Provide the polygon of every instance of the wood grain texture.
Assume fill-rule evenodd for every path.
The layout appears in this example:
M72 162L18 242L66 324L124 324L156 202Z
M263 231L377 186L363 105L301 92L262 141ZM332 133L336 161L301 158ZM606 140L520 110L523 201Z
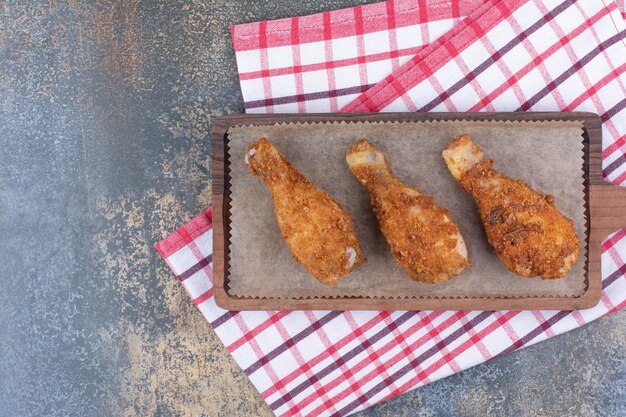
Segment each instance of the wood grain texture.
M232 310L455 310L492 310L501 309L512 310L551 309L566 310L590 308L598 303L601 292L601 244L608 234L626 225L626 189L609 184L602 179L601 138L601 122L597 114L580 112L567 113L539 112L535 113L394 113L360 114L329 114L229 115L218 118L212 128L213 225L214 275L213 279L216 302L219 306ZM551 121L555 120L582 121L585 127L585 186L587 205L588 234L586 243L587 261L586 265L588 286L586 292L578 297L489 298L433 299L418 298L408 299L378 299L359 297L341 297L329 299L257 299L236 297L228 294L226 270L229 261L228 246L230 235L230 217L229 170L225 156L228 144L226 133L229 127L237 125L269 125L286 122L367 121L417 121L460 120Z

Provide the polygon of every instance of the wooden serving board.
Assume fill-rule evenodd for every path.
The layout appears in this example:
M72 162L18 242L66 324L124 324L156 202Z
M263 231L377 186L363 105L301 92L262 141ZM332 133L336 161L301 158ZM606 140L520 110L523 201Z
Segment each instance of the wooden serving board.
M324 114L230 115L219 117L212 127L212 186L213 208L213 281L216 303L221 307L232 310L532 310L537 309L566 310L590 308L599 302L601 291L601 243L608 234L626 226L626 189L605 182L602 175L602 149L601 120L597 114L582 112L563 113L553 112L520 113L428 113ZM463 120L551 121L555 120L578 121L584 122L585 157L585 188L587 224L588 235L585 242L587 257L586 271L588 284L585 292L579 297L486 298L438 299L417 298L389 299L358 297L340 297L329 299L288 299L244 298L231 295L227 291L228 278L225 274L229 260L230 214L229 166L225 156L225 148L228 142L227 131L233 125L272 125L278 123L302 122L353 121L429 121Z

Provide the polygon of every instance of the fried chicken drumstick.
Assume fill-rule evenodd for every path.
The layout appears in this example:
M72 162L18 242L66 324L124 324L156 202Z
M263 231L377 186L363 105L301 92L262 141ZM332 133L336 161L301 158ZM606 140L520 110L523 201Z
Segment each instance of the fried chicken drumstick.
M543 196L522 181L512 179L496 171L493 167L493 160L483 160L483 150L466 134L460 136L450 143L443 152L443 157L451 173L464 189L474 197L490 244L493 246L497 255L508 269L517 274L525 277L560 278L566 275L579 256L580 243L571 220L562 215L554 206L554 198L549 195Z
M449 217L446 210L437 205L432 197L423 195L419 189L406 185L396 178L385 156L370 143L364 139L356 143L347 153L346 160L351 171L371 194L371 201L382 231L390 247L396 262L406 271L410 278L416 281L432 283L445 281L460 273L465 267L470 265L465 244L457 226Z
M272 142L264 137L248 146L245 159L253 175L258 175L271 191L277 220L284 238L295 259L301 264L317 279L326 284L335 285L340 278L349 274L357 266L366 261L361 252L360 246L354 231L351 217L326 193L310 182L288 162Z

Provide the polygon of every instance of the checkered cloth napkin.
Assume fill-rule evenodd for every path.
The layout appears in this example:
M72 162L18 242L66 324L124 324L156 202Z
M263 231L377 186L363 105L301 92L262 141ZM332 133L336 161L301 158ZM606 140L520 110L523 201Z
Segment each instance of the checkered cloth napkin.
M384 111L438 111L580 110L600 113L603 123L605 176L614 183L626 183L626 50L623 5L604 0L560 1L463 0L445 1L418 0L381 3L303 17L233 26L233 39L247 112ZM487 311L457 312L408 311L386 312L346 311L306 311L230 312L215 306L212 288L212 212L210 208L156 245L159 251L210 324L276 415L347 415L433 381L580 326L626 306L626 228L611 235L602 245L603 292L600 303L592 309L577 311Z

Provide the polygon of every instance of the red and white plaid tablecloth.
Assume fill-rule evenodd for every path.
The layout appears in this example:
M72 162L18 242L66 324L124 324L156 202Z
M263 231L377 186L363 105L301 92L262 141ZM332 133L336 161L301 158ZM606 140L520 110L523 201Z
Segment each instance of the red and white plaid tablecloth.
M626 50L623 5L606 0L558 1L415 0L380 3L316 15L234 26L232 32L246 111L251 112L389 111L447 111L576 110L597 112L603 119L604 176L614 183L626 184ZM626 306L626 229L615 232L602 245L603 292L600 303L592 309L577 311L501 311L443 312L421 311L375 312L360 311L230 312L215 306L212 288L212 212L210 208L156 245L159 251L196 304L276 415L345 415L475 365L580 326Z

